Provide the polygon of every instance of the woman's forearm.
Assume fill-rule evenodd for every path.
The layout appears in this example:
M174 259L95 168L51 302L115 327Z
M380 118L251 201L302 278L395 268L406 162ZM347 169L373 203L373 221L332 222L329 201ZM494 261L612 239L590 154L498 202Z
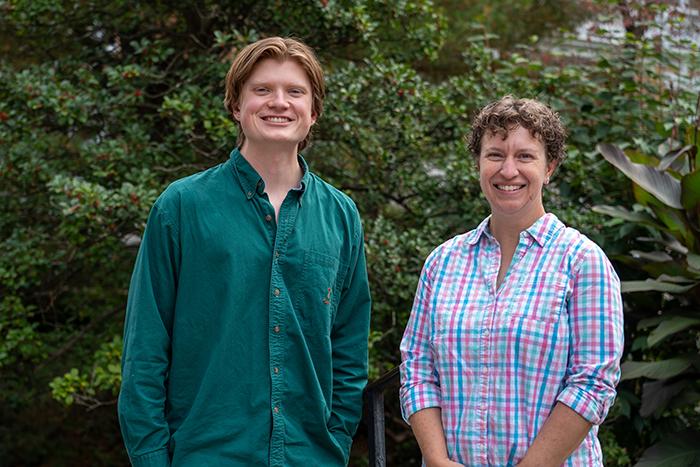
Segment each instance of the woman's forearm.
M557 403L522 460L516 466L520 467L549 467L560 467L564 462L581 443L589 432L592 424L561 402Z
M431 407L416 412L408 419L418 443L427 466L456 466L460 465L449 460L443 427L441 417L441 409L436 407Z

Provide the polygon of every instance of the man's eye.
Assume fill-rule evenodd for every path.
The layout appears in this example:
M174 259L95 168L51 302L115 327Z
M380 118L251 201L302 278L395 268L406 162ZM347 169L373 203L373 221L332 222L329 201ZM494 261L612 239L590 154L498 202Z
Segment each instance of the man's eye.
M268 88L262 87L257 87L253 90L257 93L263 93L268 92Z
M519 158L522 159L526 160L530 160L534 159L534 156L531 154L527 153L523 153L519 155Z
M494 160L499 160L503 158L503 157L501 154L497 153L488 153L486 156L487 159Z
M298 96L299 95L303 95L304 93L305 92L301 89L297 88L293 88L289 90L290 94Z

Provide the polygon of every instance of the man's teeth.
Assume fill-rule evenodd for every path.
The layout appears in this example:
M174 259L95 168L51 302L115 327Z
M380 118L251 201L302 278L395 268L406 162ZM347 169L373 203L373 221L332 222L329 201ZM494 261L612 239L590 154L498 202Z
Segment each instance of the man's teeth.
M291 120L285 117L266 117L265 120L276 123L284 123L289 121Z
M522 188L522 185L496 185L499 190L506 191L514 191L519 189Z

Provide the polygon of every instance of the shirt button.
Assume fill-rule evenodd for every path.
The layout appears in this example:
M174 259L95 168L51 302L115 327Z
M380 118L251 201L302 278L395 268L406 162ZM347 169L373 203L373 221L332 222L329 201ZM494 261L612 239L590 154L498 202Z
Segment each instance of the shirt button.
M269 222L272 220L272 216L269 214L265 216L265 220Z
M279 251L277 250L275 250L274 254L277 259L280 255Z
M277 406L276 405L273 409L273 410L275 414L279 413L279 407Z
M275 374L278 374L279 373L279 369L278 367L274 367L273 370Z
M277 325L275 325L273 329L274 334L275 333L279 333L280 331L280 327Z
M273 292L273 293L275 296L279 296L280 294L280 290L277 288L275 288Z
M251 197L253 195L252 191L248 191L247 194L248 197Z

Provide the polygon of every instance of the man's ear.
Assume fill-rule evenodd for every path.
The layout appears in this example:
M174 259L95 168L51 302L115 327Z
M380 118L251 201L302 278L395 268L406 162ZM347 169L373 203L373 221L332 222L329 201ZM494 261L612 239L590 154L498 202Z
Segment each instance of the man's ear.
M232 114L235 120L240 122L240 107L238 103L233 106Z
M554 160L548 162L547 170L546 174L548 178L552 176L558 166L558 161Z
M314 112L312 112L311 115L311 125L314 125L316 123L317 119L317 114Z

